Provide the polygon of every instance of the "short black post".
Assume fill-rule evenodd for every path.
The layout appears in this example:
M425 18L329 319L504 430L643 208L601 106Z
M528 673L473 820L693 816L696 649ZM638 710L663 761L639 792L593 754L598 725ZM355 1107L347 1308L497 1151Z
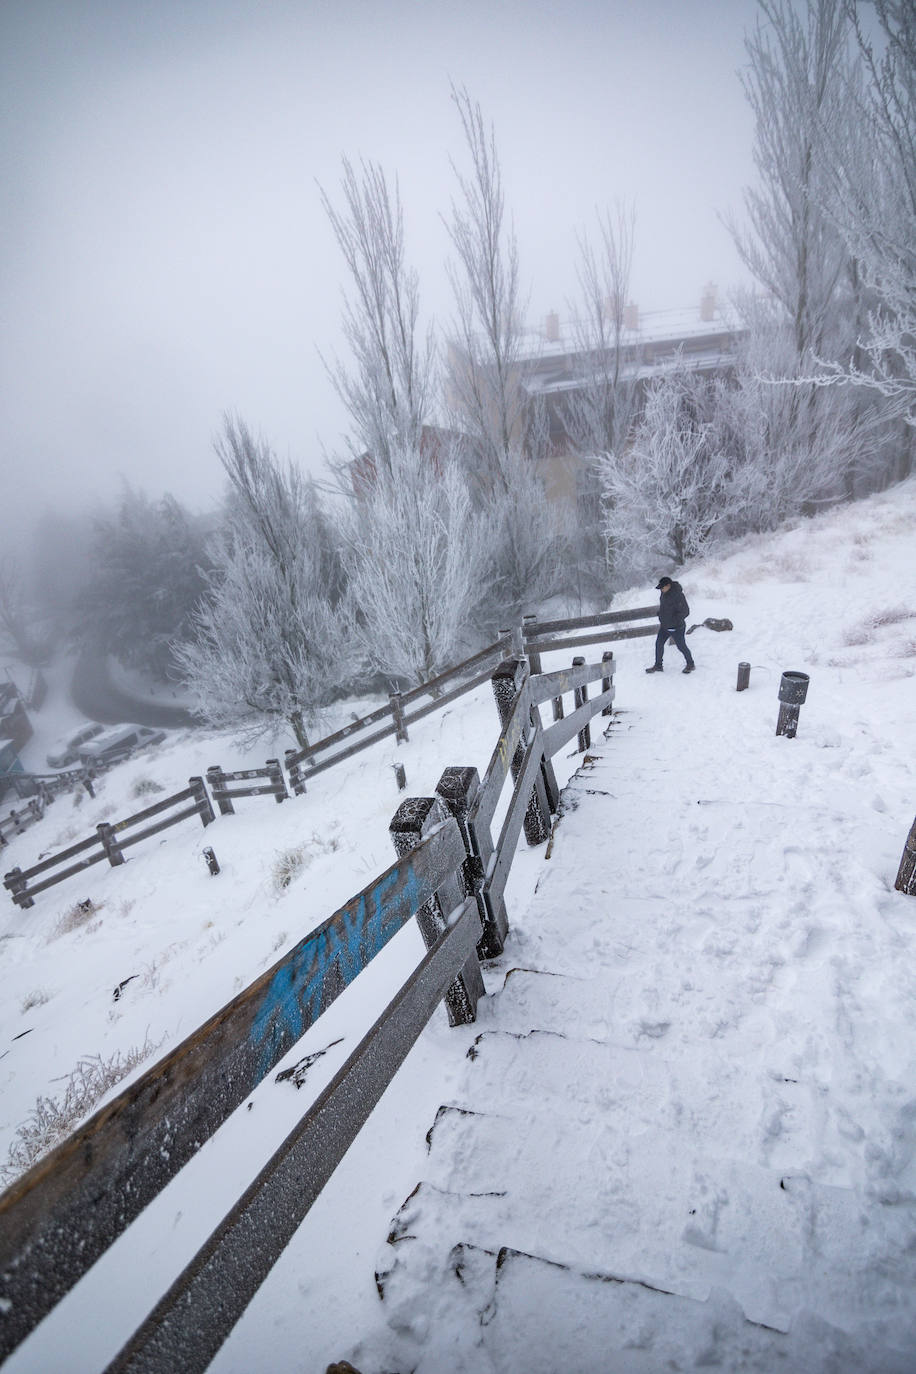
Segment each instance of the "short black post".
M750 664L746 662L739 662L738 666L736 690L740 692L749 688L750 672Z
M189 779L189 787L197 807L197 811L204 828L216 819L202 776L194 776Z
M809 675L802 672L790 670L783 672L778 693L780 704L776 732L777 736L782 735L793 739L796 735L800 706L805 702L809 681Z
M895 889L907 895L916 895L916 820L914 820L906 841L895 884Z
M93 785L92 773L85 769L82 773L80 781L86 790L91 799L95 797Z
M275 801L280 804L289 797L279 760L273 758L266 760L266 767L270 783L275 790Z
M579 731L577 739L577 748L579 752L585 752L591 745L590 722L586 722L585 726ZM588 691L587 684L574 688L574 702L577 709L588 701ZM575 656L572 661L573 668L585 665L585 658L581 656Z
M221 815L235 815L233 803L226 791L226 784L224 772L219 764L207 767L206 778L218 807Z
M404 716L401 692L397 692L389 694L389 703L395 726L397 743L408 742L408 734Z
M205 847L203 851L203 855L207 864L209 872L212 876L220 874L220 867L212 847Z
M291 786L295 795L303 795L306 790L304 781L301 775L298 751L291 749L286 749L284 756L285 762Z
M479 776L477 768L452 766L444 769L435 790L459 824L468 854L464 870L466 893L476 895L483 931L476 947L480 959L493 959L502 953L508 929L508 918L502 895L494 901L486 889L486 875L494 850L490 832L487 826L479 828L468 818L479 789Z
M553 718L554 722L564 719L564 708L562 696L558 696L552 699L552 710Z
M397 763L392 765L395 773L395 777L398 790L405 790L407 785L405 766L401 763Z
M611 689L613 683L614 669L614 655L612 651L604 651L602 654L602 663L604 670L604 674L601 681L601 690L603 694ZM602 711L602 716L612 716L612 705L610 702Z
M125 860L121 849L117 841L113 827L109 822L101 822L96 827L100 842L111 866L118 866L124 864Z
M399 807L389 826L396 854L400 859L415 848L428 832L448 816L447 808L439 798L407 798ZM444 998L450 1026L475 1022L477 1001L485 992L477 955L473 952L447 990ZM464 900L458 873L449 876L436 894L416 912L417 924L427 949L432 948L446 928L446 916Z

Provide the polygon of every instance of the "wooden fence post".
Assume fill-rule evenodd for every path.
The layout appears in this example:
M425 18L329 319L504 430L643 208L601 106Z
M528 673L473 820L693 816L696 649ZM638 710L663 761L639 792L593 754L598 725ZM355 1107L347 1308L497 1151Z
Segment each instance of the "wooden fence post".
M226 785L224 771L219 765L213 765L207 768L206 777L221 815L235 815L232 800L226 794Z
M195 776L188 779L193 798L197 806L197 811L205 828L216 818L202 776Z
M907 895L916 895L916 820L914 820L906 841L895 884L895 889Z
M124 864L125 859L116 838L111 824L107 822L101 822L96 827L100 842L111 866L118 866Z
M544 788L548 812L547 823L549 831L550 816L556 813L559 806L560 790L556 778L552 760L545 752L541 757L540 772ZM537 706L531 706L531 720L532 726L536 731L540 726L540 719Z
M34 907L34 901L26 890L27 885L21 874L21 869L17 866L4 876L4 885L10 892L13 901L24 909Z
M602 676L601 687L602 694L611 688L614 671L614 655L612 651L604 651L602 654L602 663L606 670L606 676ZM612 714L612 705L610 704L603 709L602 715L610 717Z
M578 734L577 741L577 748L579 752L584 752L591 746L590 722L587 722L583 728ZM574 700L576 709L588 701L588 685L584 684L574 689ZM575 656L572 661L572 667L584 666L586 659L582 656Z
M297 750L287 749L284 754L284 758L291 786L295 795L303 795L306 790L305 783L301 776L300 765L297 759Z
M465 874L467 895L476 895L482 927L482 932L477 945L478 956L482 959L492 959L502 953L508 929L508 918L503 897L492 900L484 888L487 870L494 851L492 839L488 826L477 828L469 819L469 813L479 789L479 775L476 767L452 767L444 769L435 790L459 824L468 855L465 865Z
M401 692L396 692L389 695L389 703L396 730L396 743L408 742L408 733L405 721L401 696Z
M407 798L398 808L389 826L396 854L400 859L414 849L429 831L448 816L447 808L439 798ZM447 991L444 998L450 1026L475 1022L478 998L486 993L476 953L472 953ZM416 914L417 923L427 949L431 949L446 929L446 916L460 904L463 898L459 877L457 873L440 886L441 900L438 894L421 907Z
M506 727L511 715L516 696L526 676L526 661L522 656L505 660L497 668L491 678L492 685L502 728ZM524 828L527 841L531 845L539 844L548 838L550 831L550 808L542 772L538 770L524 819ZM531 713L523 726L521 739L510 764L513 780L517 780L523 761L526 743L531 733Z
M530 671L532 675L540 674L542 670L540 654L536 648L531 647L527 649L527 655L529 663ZM523 635L528 627L532 624L536 622L536 616L533 614L523 616Z
M270 783L276 788L275 800L279 804L289 796L279 760L275 758L266 760L266 766Z

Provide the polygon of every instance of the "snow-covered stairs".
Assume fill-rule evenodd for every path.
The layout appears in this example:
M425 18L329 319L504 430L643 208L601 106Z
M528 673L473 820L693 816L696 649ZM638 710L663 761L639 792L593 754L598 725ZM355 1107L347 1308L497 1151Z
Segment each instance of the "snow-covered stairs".
M718 858L719 874L703 874L703 813L674 808L656 822L653 838L679 877L668 904L655 874L633 863L647 849L643 808L619 805L620 756L591 758L567 790L551 858L530 909L514 925L505 956L488 971L489 991L458 1088L429 1129L427 1168L396 1217L377 1269L390 1343L376 1354L378 1369L448 1374L466 1370L501 1372L661 1371L711 1363L729 1370L911 1370L913 1354L881 1344L890 1273L898 1320L915 1327L910 1207L903 1207L890 1252L886 1217L878 1234L863 1203L855 1145L845 1141L824 1089L780 1057L780 1017L798 1013L792 975L767 945L759 964L727 957L740 934L753 946L769 884L787 881L754 861L759 840ZM733 905L735 929L717 927L704 906L703 883L715 880ZM876 1263L885 1270L880 1295L873 1285Z

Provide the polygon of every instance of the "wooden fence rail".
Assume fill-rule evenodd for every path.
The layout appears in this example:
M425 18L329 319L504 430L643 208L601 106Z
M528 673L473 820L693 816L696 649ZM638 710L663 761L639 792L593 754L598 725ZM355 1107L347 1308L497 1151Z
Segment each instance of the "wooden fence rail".
M204 1371L355 1137L430 1016L444 997L451 1023L473 1020L483 988L478 961L501 949L507 928L503 893L523 824L537 810L537 834L545 837L558 796L549 757L580 729L580 718L608 708L613 692L608 660L575 670L577 683L602 679L607 688L557 726L543 729L526 660L504 662L492 677L502 728L482 782L473 768L446 768L432 798L407 799L390 824L398 860L206 1023L10 1187L0 1201L0 1359L10 1352L159 1192L407 920L415 916L428 951L349 1059L110 1367L118 1371ZM495 846L490 828L510 773L514 787ZM550 692L565 685L551 674Z
M289 797L279 759L268 759L263 769L240 770L227 773L218 764L208 767L206 776L212 795L221 815L234 814L233 799L253 796L272 795L278 804ZM257 780L267 779L266 784L231 789L229 785L236 782Z

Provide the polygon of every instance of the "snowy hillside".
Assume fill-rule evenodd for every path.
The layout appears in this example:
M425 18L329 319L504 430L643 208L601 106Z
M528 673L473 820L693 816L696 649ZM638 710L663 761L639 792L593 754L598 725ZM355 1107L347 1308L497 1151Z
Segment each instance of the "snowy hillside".
M585 973L610 950L630 971L598 1018L596 1038L686 1059L699 1080L718 1042L806 1087L804 1105L786 1088L764 1109L747 1098L749 1126L739 1146L756 1160L796 1159L795 1135L810 1129L817 1145L804 1167L835 1188L852 1188L889 1216L886 1232L868 1233L871 1310L846 1314L852 1333L916 1352L911 1310L896 1309L896 1278L916 1234L916 980L916 902L891 891L903 844L916 810L916 479L889 492L740 546L679 574L691 605L690 623L728 616L735 630L690 635L698 672L685 678L675 649L667 649L664 676L645 677L651 640L615 644L618 711L606 741L593 731L603 831L583 829L599 813L570 807L557 828L554 857L522 847L506 897L512 931L505 956L485 974L489 992L477 1027L450 1031L437 1016L285 1256L212 1366L215 1371L311 1370L345 1354L367 1374L407 1356L428 1372L441 1368L441 1334L405 1327L394 1344L373 1284L391 1219L426 1168L425 1136L439 1105L461 1096L464 1053L480 1029L498 1024L504 975L513 965ZM205 830L191 820L132 850L124 868L95 867L49 890L24 912L2 894L0 943L5 994L0 1019L0 1163L41 1096L59 1099L78 1064L172 1047L393 859L386 827L399 801L392 763L405 764L409 795L428 795L447 764L485 765L498 733L497 713L487 686L413 727L408 745L381 744L312 781L305 796L280 805L252 798ZM303 1091L268 1080L151 1209L8 1362L9 1371L98 1370L116 1350L343 1059L421 949L408 927L308 1035L289 1060L343 1038L315 1066ZM3 870L35 861L153 800L149 783L174 792L210 765L257 766L272 749L243 756L227 739L192 732L108 774L94 798L62 799L2 853ZM785 668L811 674L796 740L776 739L777 685ZM653 1131L622 1095L608 1108L621 1135ZM553 885L565 844L574 847L579 895ZM761 1309L780 1331L791 1325L791 1295L780 1289L779 1302ZM486 1369L535 1368L493 1348ZM613 607L645 605L655 593L635 588ZM205 843L215 849L223 872L211 878L201 855ZM751 663L750 690L734 692L740 660ZM564 783L582 762L570 753L557 773ZM543 933L563 926L563 949L552 950ZM716 1240L713 1207L695 1226ZM831 1112L818 1118L817 1102L829 1089ZM589 784L585 773L573 780L570 801ZM407 1302L422 1303L422 1288L407 1286ZM835 1305L822 1320L844 1324Z

